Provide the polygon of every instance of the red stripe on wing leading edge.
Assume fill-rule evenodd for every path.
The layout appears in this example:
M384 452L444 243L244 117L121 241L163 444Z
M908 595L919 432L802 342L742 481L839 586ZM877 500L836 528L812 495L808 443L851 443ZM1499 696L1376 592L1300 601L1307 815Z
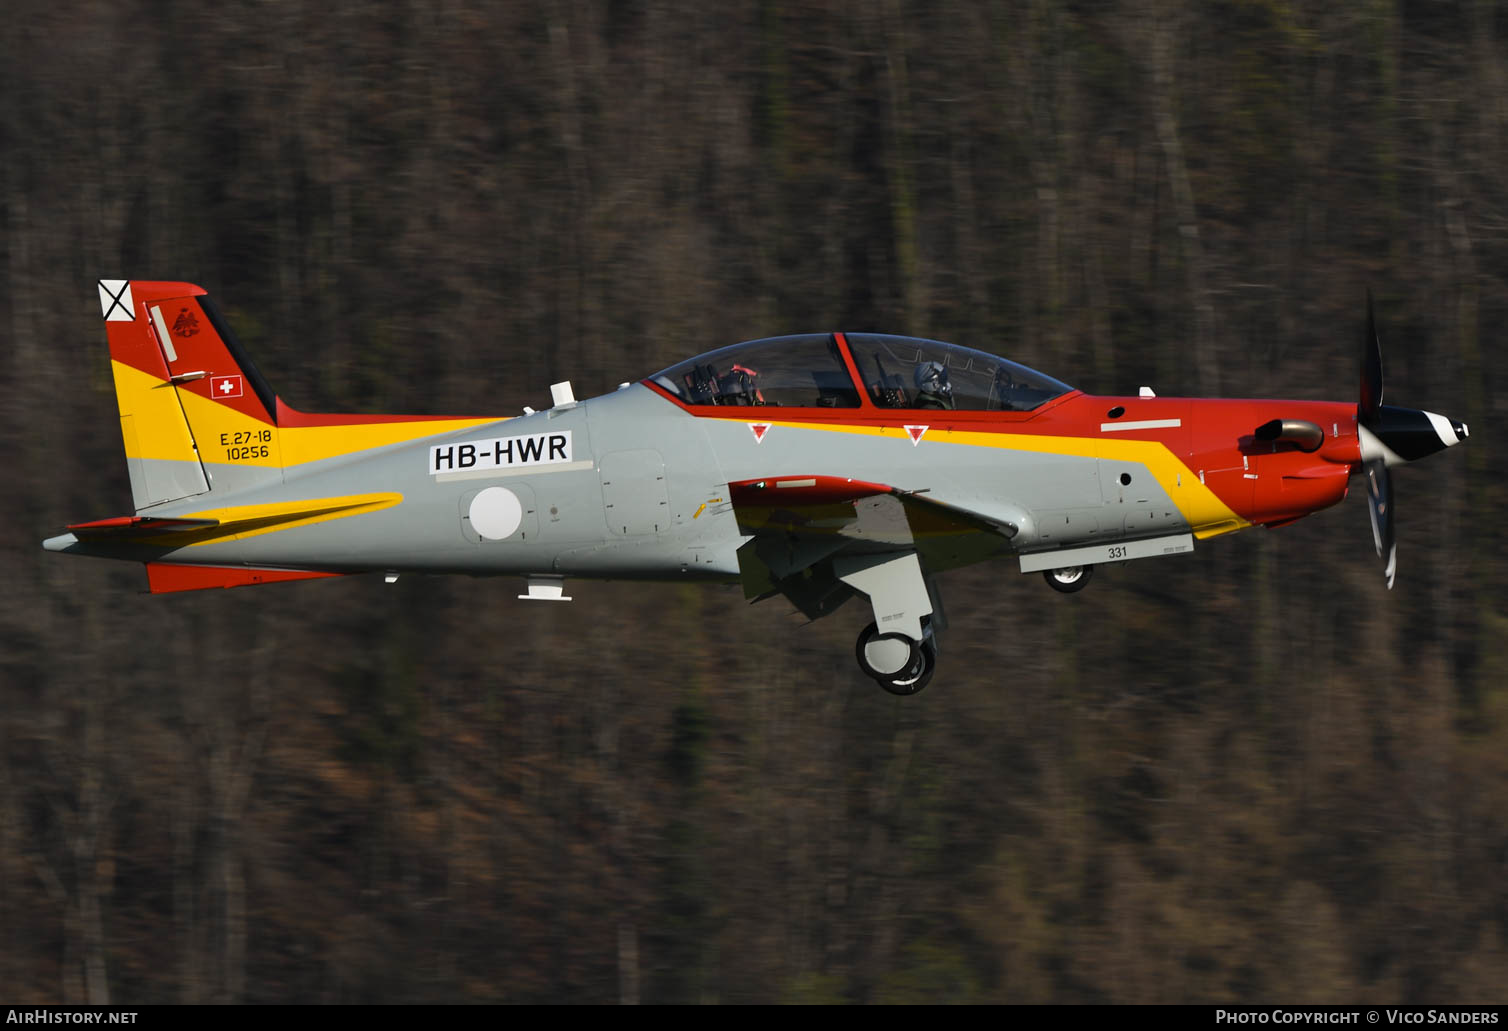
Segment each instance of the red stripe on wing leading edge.
M156 524L164 522L169 523L176 522L172 520L152 520L145 517L133 517L114 517L74 524L67 524L66 529L70 531L103 529L112 529L128 527L145 527L148 523Z
M161 563L146 563L150 593L167 593L217 588L227 588L275 582L333 577L345 574L326 571L250 569L243 567L198 566Z
M813 475L809 476L783 476L733 482L729 484L731 499L736 506L759 507L772 507L782 505L817 505L838 503L893 492L893 488L886 485L842 477Z

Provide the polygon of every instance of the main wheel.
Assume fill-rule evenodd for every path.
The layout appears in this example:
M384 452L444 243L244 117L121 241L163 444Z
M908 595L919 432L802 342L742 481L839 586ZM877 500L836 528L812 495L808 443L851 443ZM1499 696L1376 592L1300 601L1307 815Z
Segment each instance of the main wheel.
M859 634L856 644L856 658L861 669L887 691L899 695L911 695L919 692L929 683L935 667L935 652L929 639L918 644L905 635L894 633L879 633L876 625L872 623Z
M1043 575L1049 585L1056 590L1063 593L1073 593L1083 589L1092 577L1094 567L1091 565L1063 567L1044 571Z
M929 638L916 647L917 657L913 663L904 673L885 678L875 678L881 687L891 694L904 696L917 694L929 684L935 670L936 656L935 651Z

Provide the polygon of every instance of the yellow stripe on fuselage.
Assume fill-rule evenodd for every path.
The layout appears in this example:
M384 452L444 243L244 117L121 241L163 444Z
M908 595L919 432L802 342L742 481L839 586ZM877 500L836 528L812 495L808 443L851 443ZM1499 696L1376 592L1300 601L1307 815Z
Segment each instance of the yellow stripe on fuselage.
M1026 433L1003 433L929 428L920 444L944 443L1018 451L1130 462L1144 466L1164 490L1198 538L1203 539L1250 527L1251 523L1232 510L1160 441L1051 436ZM900 427L778 422L771 426L889 438L912 444L908 431Z
M325 426L279 428L284 467L287 467L438 435L498 422L497 418L428 420L412 422L373 423Z

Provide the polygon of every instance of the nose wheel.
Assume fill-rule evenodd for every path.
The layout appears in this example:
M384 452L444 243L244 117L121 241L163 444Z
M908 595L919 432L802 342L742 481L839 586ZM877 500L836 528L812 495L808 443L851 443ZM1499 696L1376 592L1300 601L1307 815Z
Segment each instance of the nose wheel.
M871 623L859 634L856 644L856 657L860 668L886 691L896 695L913 695L924 689L930 681L935 668L936 653L930 636L919 643L899 633L880 633L876 624Z
M1052 588L1063 593L1073 593L1083 589L1089 582L1093 573L1093 565L1084 565L1045 570L1043 576Z

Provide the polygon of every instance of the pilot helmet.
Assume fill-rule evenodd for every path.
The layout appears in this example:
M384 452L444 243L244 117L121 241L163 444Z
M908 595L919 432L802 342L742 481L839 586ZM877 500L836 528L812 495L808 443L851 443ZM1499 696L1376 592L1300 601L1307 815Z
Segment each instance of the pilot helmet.
M951 394L951 388L946 371L940 362L934 361L927 361L918 365L914 374L914 382L919 391L936 395L947 396Z

